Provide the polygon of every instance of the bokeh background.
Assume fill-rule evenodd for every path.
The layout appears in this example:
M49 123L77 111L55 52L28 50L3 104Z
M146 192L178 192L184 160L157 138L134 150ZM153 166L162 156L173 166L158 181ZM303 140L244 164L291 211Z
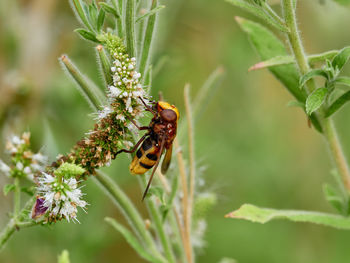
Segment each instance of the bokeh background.
M298 209L334 212L323 196L322 185L326 182L332 182L330 159L322 137L313 129L308 128L306 118L300 109L285 107L292 98L266 70L248 73L247 68L257 62L258 58L234 20L234 16L242 16L258 20L222 1L204 0L163 1L167 8L161 11L154 53L155 61L165 57L167 62L154 78L152 94L162 91L167 99L183 110L183 86L188 81L192 84L191 94L195 94L208 76L218 65L222 65L226 72L224 79L210 94L210 101L195 126L196 154L201 164L207 167L204 177L208 189L217 193L219 202L209 213L205 247L198 253L198 262L217 262L224 257L231 257L240 262L293 263L298 262L339 263L350 262L350 232L307 224L278 221L263 225L223 218L225 214L245 203L252 203L260 206L284 209ZM1 149L4 149L4 141L11 131L31 130L33 146L37 151L44 145L43 149L52 159L59 153L65 153L93 126L91 111L70 80L61 69L57 59L61 54L66 53L75 61L82 71L92 77L97 84L103 85L97 69L94 45L81 40L73 31L78 25L67 0L0 0L0 109ZM90 206L87 214L79 213L80 224L59 223L49 228L37 227L23 230L15 234L0 255L0 262L32 263L56 262L57 254L68 248L72 263L113 262L143 262L118 233L111 229L103 220L106 215L122 218L113 205L90 179L85 189ZM317 53L332 49L339 49L350 44L350 10L339 6L328 0L323 3L312 1L300 1L298 9L299 21L307 53ZM124 156L114 161L108 171L140 207L138 182L128 171L128 159ZM346 154L350 157L350 107L345 107L335 117ZM11 209L11 196L0 196L0 226L4 226L7 220L7 214ZM0 177L0 185L6 184L6 178ZM345 73L350 73L348 66Z

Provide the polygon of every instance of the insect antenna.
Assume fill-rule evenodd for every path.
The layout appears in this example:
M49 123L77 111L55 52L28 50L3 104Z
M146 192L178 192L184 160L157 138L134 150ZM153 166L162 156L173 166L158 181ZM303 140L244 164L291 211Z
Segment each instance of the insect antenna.
M161 144L159 158L158 158L156 163L152 171L152 173L149 180L143 195L142 200L143 201L147 194L153 178L155 172L158 166L159 165L163 150L164 150L165 141L165 137L163 137Z

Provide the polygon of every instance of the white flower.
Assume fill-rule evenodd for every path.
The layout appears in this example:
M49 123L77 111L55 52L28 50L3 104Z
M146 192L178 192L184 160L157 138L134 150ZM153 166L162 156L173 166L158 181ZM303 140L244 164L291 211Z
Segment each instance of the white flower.
M64 179L66 178L58 178L50 174L43 172L41 177L39 179L38 193L41 195L44 200L43 205L49 211L49 215L56 218L63 218L63 217L69 221L71 220L79 222L77 219L77 207L82 208L85 212L85 208L88 204L82 198L84 194L82 193L81 188L78 188L78 181L74 178Z
M109 93L111 97L118 97L120 95L121 91L120 89L113 86L109 86L108 88L110 93Z
M104 106L103 110L99 111L98 114L98 120L100 120L106 117L111 113L114 111L109 107L108 106Z
M9 177L10 175L11 170L10 167L1 160L0 161L0 170L4 175Z
M11 142L15 145L19 146L20 145L25 144L25 141L19 137L15 135L13 135L11 139Z
M111 67L111 71L114 72L116 72L116 67Z
M22 163L23 162L17 162L16 167L18 170L23 170L23 166L24 167Z

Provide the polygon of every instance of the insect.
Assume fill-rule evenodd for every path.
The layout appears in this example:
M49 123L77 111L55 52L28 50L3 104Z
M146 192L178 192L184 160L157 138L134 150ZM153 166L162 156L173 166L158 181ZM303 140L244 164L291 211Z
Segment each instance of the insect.
M163 101L158 101L151 107L148 105L140 98L146 109L154 115L149 125L140 127L132 120L129 120L140 130L147 130L148 132L140 138L140 139L131 150L122 149L116 153L118 154L122 152L130 153L137 152L131 163L129 168L132 174L143 174L153 167L154 167L146 188L142 198L143 201L146 196L150 186L155 172L160 162L161 157L164 151L166 151L161 168L162 173L166 173L170 165L172 153L173 141L176 136L177 124L179 117L179 111L175 106Z

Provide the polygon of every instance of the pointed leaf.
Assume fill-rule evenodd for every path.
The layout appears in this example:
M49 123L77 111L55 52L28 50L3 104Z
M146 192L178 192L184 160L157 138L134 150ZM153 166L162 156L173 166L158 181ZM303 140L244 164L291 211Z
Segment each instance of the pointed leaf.
M101 8L98 14L97 23L97 31L100 32L101 32L101 30L103 26L105 18L105 11L102 9Z
M327 110L325 116L328 117L332 115L340 109L344 104L350 100L350 91L346 92L333 102L329 108Z
M297 101L293 100L295 101L289 101L287 105L287 107L301 107L299 108L305 109L305 104L301 102Z
M267 208L262 208L249 204L243 204L239 209L228 214L224 217L230 218L234 218L248 220L254 222L263 224L276 219L286 219L295 222L307 222L332 227L339 229L350 230L350 218L337 215L319 212L308 211L288 210L279 210Z
M236 16L236 20L244 32L245 31L248 35L252 44L262 60L267 60L277 56L285 56L289 55L284 45L271 31L259 24ZM306 91L299 89L299 74L295 66L296 65L282 65L278 66L269 68L269 70L287 89L298 101L305 102L307 97ZM315 116L312 114L310 118L315 128L320 132L322 132L322 128L319 122Z
M97 28L97 13L98 11L96 5L93 4L95 3L88 5L89 15L89 21L90 21L92 26L96 28Z
M260 62L254 65L247 70L249 71L256 70L265 68L269 67L282 65L294 63L294 57L290 56L276 56L278 57L274 57L265 61Z
M6 184L5 186L4 184L3 191L3 192L6 197L8 193L15 190L15 188L16 188L14 184Z
M101 42L97 39L95 34L87 30L80 28L73 30L78 33L81 37L85 39L93 42L99 43Z
M328 75L326 71L323 69L315 69L310 71L301 77L299 83L299 87L302 88L308 80L317 76L321 76L327 79L328 79Z
M340 71L343 67L350 57L350 47L345 47L333 58L332 63L333 68L336 69Z
M324 189L324 194L327 201L339 212L344 212L344 206L343 199L337 195L336 191L333 187L328 184L324 184L323 191Z
M309 115L313 112L315 111L323 104L328 93L328 89L323 87L315 90L309 95L306 101L306 113Z
M96 48L98 56L98 60L103 77L104 77L105 83L107 86L112 84L113 83L111 67L112 65L109 57L104 49L102 45L98 45Z
M152 9L148 12L147 12L136 19L136 23L137 23L150 16L153 15L162 9L165 8L165 5L160 5L156 7L157 8Z
M241 8L249 12L262 19L269 24L275 27L281 31L286 32L288 31L287 27L285 25L281 24L274 19L264 11L262 7L251 4L246 1L242 0L227 0L225 1L233 5Z
M336 84L342 85L350 87L350 77L339 77L335 79L334 82Z
M115 219L107 217L106 216L105 221L108 223L119 232L123 235L126 240L135 251L143 258L151 262L162 262L162 261L158 259L148 252L132 233L126 228L122 225L118 223Z
M88 14L84 8L84 3L79 0L70 0L71 6L77 17L80 22L84 25L90 30L92 30L92 28L88 20Z
M290 64L294 64L295 62L294 57L289 55L285 56L278 56L258 63L249 68L248 71L256 70L274 66ZM326 60L327 59L331 59L340 52L337 50L330 50L332 51L327 51L323 53L310 55L308 58L309 63L314 63Z
M117 8L116 10L113 6L106 4L108 3L100 2L99 4L103 10L107 13L109 13L113 15L118 18L120 18L120 14L118 13Z
M94 85L92 81L86 78L78 69L66 55L62 55L60 59L61 64L68 74L68 75L72 77L78 86L85 99L86 99L92 108L93 110L97 111L99 107L105 103L106 98L105 96L99 88Z

